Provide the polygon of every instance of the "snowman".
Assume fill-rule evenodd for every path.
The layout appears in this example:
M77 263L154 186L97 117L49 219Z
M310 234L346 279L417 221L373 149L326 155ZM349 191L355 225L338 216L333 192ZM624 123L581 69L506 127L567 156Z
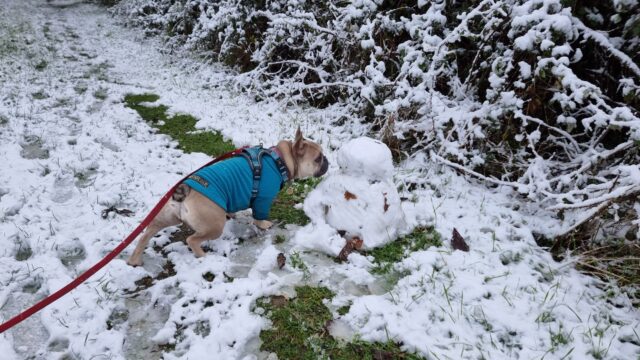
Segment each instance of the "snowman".
M383 245L396 239L406 228L399 195L392 179L394 171L391 152L387 146L381 142L367 137L360 137L350 141L339 149L337 155L338 171L330 173L307 197L303 205L303 209L312 222L299 230L294 237L295 244L302 248L321 251L337 257L346 246L369 249Z

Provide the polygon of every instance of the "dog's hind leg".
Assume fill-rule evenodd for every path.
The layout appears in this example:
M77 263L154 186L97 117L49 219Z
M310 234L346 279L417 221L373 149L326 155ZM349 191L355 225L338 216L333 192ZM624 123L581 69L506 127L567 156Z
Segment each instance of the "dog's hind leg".
M127 264L131 266L141 266L143 263L142 259L142 255L149 241L156 233L162 229L162 228L149 225L146 229L141 238L139 239L135 249L127 261Z
M134 266L139 266L143 264L142 257L143 253L151 238L158 232L166 227L180 224L181 220L178 218L176 209L179 205L171 202L166 204L157 216L153 220L147 228L139 240L133 252L127 261L127 264Z
M202 257L206 255L202 248L201 244L205 241L214 239L220 236L215 236L215 234L211 235L201 235L196 233L188 237L186 241L188 245L191 249L196 257Z
M181 218L196 232L188 237L186 241L196 257L200 257L205 256L205 252L202 250L201 245L204 241L217 239L222 234L226 219L226 214L225 210L198 192L192 191L186 198L181 209Z
M191 249L196 257L201 257L205 256L205 252L202 250L201 245L204 241L210 240L214 240L221 236L224 226L225 218L223 214L218 218L210 218L204 227L202 222L197 222L195 226L190 224L196 232L186 239L187 244Z

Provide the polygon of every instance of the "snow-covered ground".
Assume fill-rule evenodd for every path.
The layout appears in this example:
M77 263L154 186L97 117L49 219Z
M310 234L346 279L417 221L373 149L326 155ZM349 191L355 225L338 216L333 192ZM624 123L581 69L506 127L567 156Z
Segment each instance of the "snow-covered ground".
M407 226L433 226L444 236L445 246L412 253L395 270L410 274L391 285L370 273L371 259L355 253L340 265L317 249L300 253L310 272L310 278L288 265L279 271L274 256L301 250L291 242L273 244L277 233L289 238L305 236L295 226L257 233L246 213L229 222L222 239L208 244L211 250L204 259L195 259L182 242L170 243L168 232L153 240L175 266L176 274L157 281L150 288L131 294L136 280L161 273L167 259L149 247L143 269L126 266L123 255L68 295L0 337L2 359L111 358L162 358L159 345L178 341L165 358L253 359L269 356L259 352L259 331L269 325L254 300L274 293L293 296L293 286L307 282L328 287L337 294L328 305L332 311L351 302L350 311L341 318L342 337L357 335L365 341L401 341L404 349L431 358L574 358L632 359L640 356L640 314L616 288L574 270L572 257L559 264L534 242L532 232L559 227L559 221L518 201L510 189L487 189L417 155L395 169L395 184L423 183L425 189L401 194L406 200L402 205ZM174 182L209 159L203 154L185 154L173 148L171 140L153 130L123 104L124 93L154 92L174 112L187 112L201 119L197 127L218 130L237 145L272 143L281 138L290 138L297 125L311 138L322 143L334 165L339 146L365 130L354 122L330 123L344 115L339 109L284 108L276 102L254 102L250 95L237 93L229 83L233 75L193 57L165 50L156 39L145 38L140 30L120 27L102 7L84 3L1 0L0 9L0 320L5 320L59 288L116 246ZM447 240L455 227L472 249L468 253L451 250ZM136 211L131 219L113 214L103 220L100 211L112 205Z

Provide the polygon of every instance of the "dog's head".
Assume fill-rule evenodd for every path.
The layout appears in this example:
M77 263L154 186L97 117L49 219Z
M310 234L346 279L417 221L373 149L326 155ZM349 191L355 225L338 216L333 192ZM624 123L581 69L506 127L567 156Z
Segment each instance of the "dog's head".
M325 174L328 168L329 163L327 159L323 154L321 146L314 142L303 138L300 128L298 128L295 135L295 139L292 145L292 155L297 166L295 176L295 178L304 178L312 176L319 177Z

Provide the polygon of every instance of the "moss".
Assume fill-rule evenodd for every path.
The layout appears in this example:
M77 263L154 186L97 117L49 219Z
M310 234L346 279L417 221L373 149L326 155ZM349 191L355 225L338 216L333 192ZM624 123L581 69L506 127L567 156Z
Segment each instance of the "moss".
M401 261L408 253L426 249L433 245L437 247L442 245L440 236L433 228L417 227L413 232L381 247L371 250L368 254L373 256L376 266L372 269L372 273L385 274L390 272L394 263Z
M178 148L188 153L195 152L201 152L213 156L218 156L227 152L231 151L235 148L231 142L225 140L219 132L215 131L202 131L196 130L195 125L198 119L188 114L179 114L169 117L167 113L168 107L164 105L151 106L148 103L156 102L159 98L157 94L146 93L144 94L129 94L125 96L125 102L126 106L137 111L139 115L162 133L169 136L178 142Z
M421 359L418 356L402 352L397 344L390 341L386 343L367 343L359 340L345 343L334 339L328 332L327 327L332 319L332 315L328 308L323 304L323 300L333 298L333 293L325 287L302 286L296 288L297 297L293 300L275 305L268 299L262 299L262 306L266 309L273 324L272 329L261 331L260 338L262 342L261 350L276 353L279 359L381 359Z

